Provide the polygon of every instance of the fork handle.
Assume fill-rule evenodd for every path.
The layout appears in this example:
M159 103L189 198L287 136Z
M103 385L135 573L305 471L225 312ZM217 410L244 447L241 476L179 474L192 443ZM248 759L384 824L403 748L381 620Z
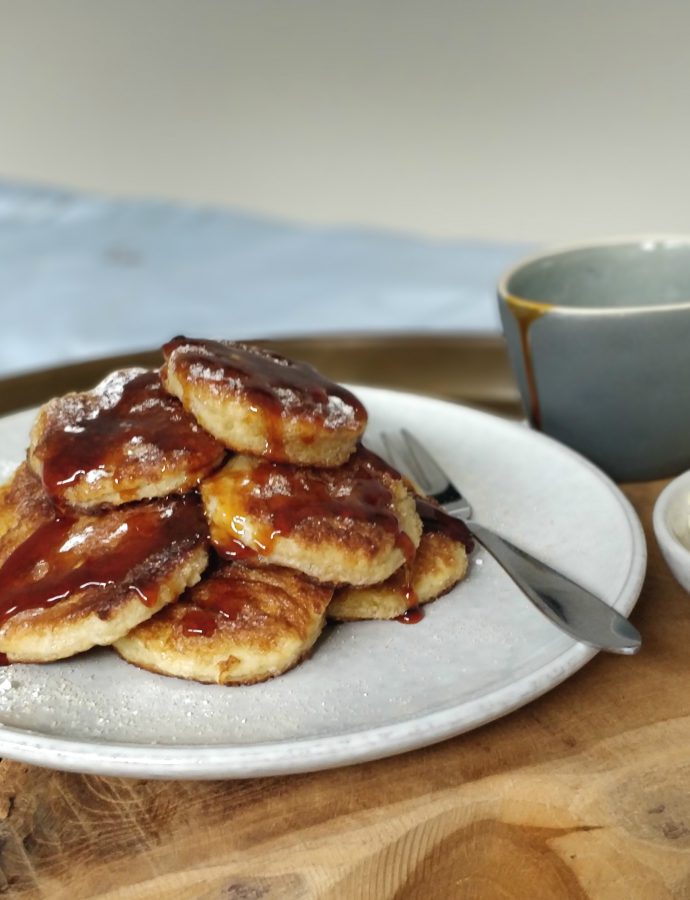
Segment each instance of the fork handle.
M571 637L596 648L620 654L635 654L642 644L640 634L630 622L597 596L570 579L493 532L489 529L473 521L466 521L468 528L478 541L490 553L509 576L542 613Z

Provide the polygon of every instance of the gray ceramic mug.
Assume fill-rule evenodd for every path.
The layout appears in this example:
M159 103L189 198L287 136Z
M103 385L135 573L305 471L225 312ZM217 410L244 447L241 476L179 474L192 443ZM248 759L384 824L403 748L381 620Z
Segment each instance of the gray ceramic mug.
M511 361L528 417L532 425L582 453L618 481L646 480L674 475L690 467L690 340L690 237L649 237L616 239L557 250L527 259L502 276L498 288L500 312Z

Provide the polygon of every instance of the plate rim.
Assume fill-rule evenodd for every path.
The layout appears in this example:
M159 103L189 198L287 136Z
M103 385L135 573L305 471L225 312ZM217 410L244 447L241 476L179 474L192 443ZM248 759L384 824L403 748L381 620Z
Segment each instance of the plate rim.
M511 713L553 689L589 662L600 651L572 640L569 647L546 664L497 689L482 695L482 714L462 716L462 711L473 703L469 701L424 714L416 714L395 723L322 736L237 744L202 745L136 743L80 740L41 733L0 723L0 755L22 762L58 770L118 777L174 779L199 779L265 777L318 771L376 760L431 745L472 730ZM370 395L409 397L441 409L458 411L480 421L500 422L502 427L528 432L535 441L548 443L557 454L571 458L606 487L622 511L629 531L631 562L623 585L611 605L627 617L637 603L646 571L647 547L642 525L630 501L609 477L579 453L544 434L526 428L524 424L465 405L407 391L363 385L348 385L351 389ZM30 411L22 410L0 417L0 423Z

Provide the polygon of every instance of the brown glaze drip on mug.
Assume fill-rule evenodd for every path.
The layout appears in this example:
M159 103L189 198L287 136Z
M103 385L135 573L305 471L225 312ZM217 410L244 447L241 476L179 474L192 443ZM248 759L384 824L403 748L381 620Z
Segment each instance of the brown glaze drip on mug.
M533 427L540 431L542 426L541 411L535 375L533 356L531 350L530 330L534 322L553 309L551 304L524 300L506 294L505 299L507 307L515 318L519 331L520 343L525 370L528 399L528 409L530 421Z

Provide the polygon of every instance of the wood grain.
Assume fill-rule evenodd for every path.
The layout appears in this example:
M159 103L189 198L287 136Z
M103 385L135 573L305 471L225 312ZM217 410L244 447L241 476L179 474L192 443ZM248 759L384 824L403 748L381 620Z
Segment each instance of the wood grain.
M640 515L648 538L650 561L644 588L632 618L644 637L643 651L634 659L601 654L560 687L503 719L433 747L368 764L308 775L223 782L168 782L115 779L59 773L7 761L0 763L0 892L16 898L228 898L232 900L350 900L420 900L456 898L658 900L690 896L690 599L670 576L651 536L651 509L663 482L624 487ZM437 384L445 391L449 372Z

